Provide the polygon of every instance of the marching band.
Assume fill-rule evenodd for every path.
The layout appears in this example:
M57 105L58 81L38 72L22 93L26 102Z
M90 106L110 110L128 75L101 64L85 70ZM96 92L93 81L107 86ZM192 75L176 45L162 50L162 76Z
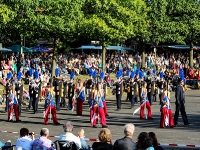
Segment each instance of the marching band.
M80 81L82 80L77 78L76 84L74 80L75 75L73 71L69 76L69 80L64 79L59 76L59 71L56 67L55 73L55 77L53 77L53 85L47 83L46 87L42 87L42 82L41 82L39 73L37 69L35 71L32 69L29 70L29 104L28 109L33 108L33 112L34 114L38 112L38 104L41 98L45 98L44 110L44 124L48 124L48 113L52 114L53 124L59 124L56 115L56 111L59 111L61 107L67 106L67 109L73 112L76 104L76 115L82 115L83 111L83 103L88 99L89 108L90 114L90 120L92 127L97 128L97 122L103 126L101 127L107 127L106 122L106 117L109 116L107 110L106 99L107 85L111 88L116 97L117 111L121 111L121 105L122 95L126 90L127 94L127 98L130 102L130 108L133 109L138 101L140 102L139 107L132 113L134 114L140 111L140 119L152 119L152 103L156 101L156 95L159 94L160 110L161 114L160 123L160 128L164 128L166 126L174 127L174 125L171 108L170 101L169 86L168 79L165 80L165 73L161 71L157 74L155 69L148 71L145 76L144 72L140 70L132 71L127 70L125 74L121 69L116 72L116 76L117 80L112 83L111 82L107 83L107 75L102 71L98 75L96 71L91 69L89 72L89 76L90 78L85 81ZM25 90L22 82L23 74L21 70L20 70L17 76L17 82L13 79L11 72L8 72L5 86L6 92L6 106L5 111L8 112L8 121L14 121L13 116L15 116L16 121L20 121L19 117L21 114L21 107L23 98L23 94ZM66 97L69 101L67 103Z

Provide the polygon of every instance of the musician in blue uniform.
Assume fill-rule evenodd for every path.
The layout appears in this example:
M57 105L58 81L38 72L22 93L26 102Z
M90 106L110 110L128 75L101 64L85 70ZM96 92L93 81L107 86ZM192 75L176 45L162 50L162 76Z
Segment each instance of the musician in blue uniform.
M121 78L122 76L122 70L118 70L120 71L117 71L116 78L117 76L117 82L113 84L116 86L116 95L117 107L117 111L121 110L121 103L122 93L122 89L123 85L122 87L123 82Z
M130 76L130 80L129 84L130 88L129 100L131 101L131 110L134 106L136 94L136 85L134 81L135 72L133 71Z
M156 81L152 81L152 86L151 90L152 98L152 102L156 102ZM154 69L153 68L153 73L157 78L156 74L156 70Z
M28 109L30 110L30 109L33 105L33 96L34 98L33 90L34 92L33 83L33 73L34 73L32 68L30 68L29 71L29 95L30 97Z
M39 78L39 74L38 70L35 70L34 75L35 83L33 83L33 104L32 102L33 106L34 114L36 114L38 110L38 104L40 95L41 87Z
M130 98L130 85L129 84L125 84L125 88L127 93L126 101L131 101ZM126 77L130 78L131 72L130 70L126 70Z
M18 83L16 83L16 90L15 88L17 95L18 105L18 109L19 113L18 111L19 116L21 116L21 108L23 97L23 92L24 90L22 82L21 83L22 74L18 73L17 80L18 78Z
M160 105L162 100L162 96L165 86L164 77L164 73L162 72L160 72L160 80L158 83L157 81L158 91L160 103Z
M8 110L9 103L9 99L10 89L11 91L10 86L12 85L11 80L12 76L12 72L10 72L7 74L6 85L6 103L5 112L9 111Z
M45 102L44 106L45 110L44 115L44 124L47 125L48 123L48 116L50 112L51 112L50 116L52 114L53 123L56 125L59 125L56 115L56 109L54 99L53 94L51 94L51 91L52 90L48 89Z
M54 77L54 84L53 82L55 94L56 106L56 110L59 111L60 111L60 89L61 83L58 77L59 75L59 70L57 67L55 70L55 76L57 77Z
M68 84L68 94L69 102L68 109L71 110L72 108L72 99L74 96L74 90L75 84L74 86L73 82L75 75L73 71L70 75L70 80Z

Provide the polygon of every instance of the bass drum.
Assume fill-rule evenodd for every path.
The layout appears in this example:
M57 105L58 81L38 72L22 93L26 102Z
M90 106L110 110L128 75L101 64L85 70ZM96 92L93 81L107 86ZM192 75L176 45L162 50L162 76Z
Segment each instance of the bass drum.
M173 86L177 86L179 82L180 77L178 76L180 75L174 75L172 78L172 82Z

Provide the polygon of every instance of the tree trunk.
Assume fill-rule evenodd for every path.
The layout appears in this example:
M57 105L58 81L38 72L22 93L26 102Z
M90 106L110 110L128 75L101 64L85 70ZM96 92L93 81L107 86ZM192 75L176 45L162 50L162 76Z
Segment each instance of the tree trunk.
M52 68L51 77L53 78L55 75L56 61L57 52L56 43L56 38L54 38L54 48L52 62ZM53 81L54 80L51 80L51 84Z
M105 71L105 59L106 55L105 57L106 51L106 47L104 46L102 46L102 71Z
M143 42L141 42L142 54L142 68L146 67L145 66L145 43Z
M193 45L194 47L193 42L191 42L190 45L190 59L189 63L191 68L193 68Z

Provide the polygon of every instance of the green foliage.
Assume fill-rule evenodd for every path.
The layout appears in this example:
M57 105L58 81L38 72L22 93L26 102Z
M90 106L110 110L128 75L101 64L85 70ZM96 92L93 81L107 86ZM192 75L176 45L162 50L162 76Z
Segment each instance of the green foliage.
M200 29L200 2L197 0L154 0L149 2L148 2L150 6L151 10L149 14L151 20L151 24L152 38L154 41L161 42L174 42L182 44L191 43L189 42L194 42L199 39Z
M84 11L85 18L82 22L82 28L83 34L95 40L100 40L103 45L114 44L118 43L119 42L135 36L139 29L140 32L141 31L145 28L142 28L146 25L144 24L146 17L145 11L146 5L142 0L126 0L122 1L118 0L86 0L85 6L84 6L82 10Z
M1 4L0 5L0 26L2 26L6 24L13 19L13 18L15 14L16 13L12 11L7 5Z

